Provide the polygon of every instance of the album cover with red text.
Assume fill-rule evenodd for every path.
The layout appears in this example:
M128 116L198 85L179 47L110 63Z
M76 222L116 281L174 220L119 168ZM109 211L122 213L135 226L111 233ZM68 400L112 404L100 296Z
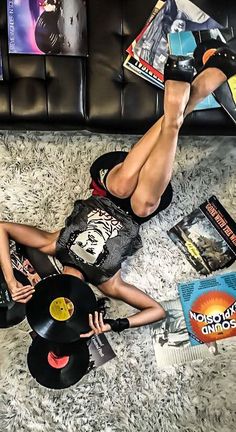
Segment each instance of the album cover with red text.
M236 336L236 272L229 272L217 276L178 284L178 288L183 309L187 328L189 335L191 345L196 345L213 342L217 340Z

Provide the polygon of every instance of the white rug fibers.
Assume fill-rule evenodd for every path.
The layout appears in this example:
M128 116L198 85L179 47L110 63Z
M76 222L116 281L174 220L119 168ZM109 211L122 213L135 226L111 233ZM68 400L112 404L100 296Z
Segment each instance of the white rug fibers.
M236 345L226 347L225 353L207 360L161 370L157 369L150 334L149 327L127 331L120 335L112 334L107 335L118 357L92 372L76 385L63 391L51 391L38 385L30 375L26 363L26 355L30 340L26 321L13 328L0 330L0 432L78 432L231 432L235 429ZM88 196L89 177L88 170L91 163L98 155L111 150L129 149L138 137L77 133L1 132L0 137L0 219L30 224L50 230L60 228L71 209L75 198ZM197 277L196 273L166 235L167 229L214 193L236 219L236 184L235 177L236 155L235 138L213 137L180 137L172 183L175 191L172 206L143 227L141 231L144 247L125 264L123 271L125 278L156 298L161 300L175 298L177 294L177 282ZM112 301L112 313L117 316L125 316L129 309L122 303Z

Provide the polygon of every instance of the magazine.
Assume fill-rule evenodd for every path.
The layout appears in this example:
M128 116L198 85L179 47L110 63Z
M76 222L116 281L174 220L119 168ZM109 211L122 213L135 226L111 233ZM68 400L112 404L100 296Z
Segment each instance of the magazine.
M87 32L86 9L86 0L7 0L8 28L8 37L9 53L28 54L78 55L83 56L87 56Z
M228 267L235 261L236 255L236 224L232 218L214 195L212 196L195 210L185 217L167 232L169 236L185 255L188 260L197 271L201 274L206 275L210 274L214 271Z
M205 343L210 343L220 339L236 336L236 271L224 274L179 284L178 288L188 331L191 345L195 346Z
M234 31L233 26L229 28L219 29L215 29L196 31L181 32L175 33L170 33L168 36L169 45L170 53L176 55L188 55L192 56L194 51L198 44L204 41L211 39L215 39L225 43L229 40L234 37ZM209 109L214 108L219 108L220 104L216 100L213 95L210 95L206 98L195 107L195 110Z
M222 26L189 0L166 0L165 4L160 9L153 19L148 24L140 34L128 48L127 52L138 60L159 78L163 81L164 66L166 62L169 53L168 42L168 34L172 32L189 31L217 28L222 28Z
M219 348L216 343L209 345L203 344L196 346L191 346L190 340L188 332L180 299L179 298L174 300L164 301L163 300L162 305L166 312L166 318L153 324L150 326L156 360L158 367L164 367L187 362L199 359L210 357L214 354L218 354Z

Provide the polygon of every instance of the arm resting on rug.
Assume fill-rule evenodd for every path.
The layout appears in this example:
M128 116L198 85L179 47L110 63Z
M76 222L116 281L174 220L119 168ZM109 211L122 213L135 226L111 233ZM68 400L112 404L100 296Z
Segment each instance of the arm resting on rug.
M129 327L137 327L152 323L161 319L165 318L165 312L162 306L148 295L146 294L136 287L122 280L119 271L114 277L99 286L102 292L109 297L115 298L123 301L133 307L140 310L140 311L128 317Z
M31 298L34 291L32 285L24 286L15 279L11 262L9 246L9 238L14 240L23 245L37 248L43 252L53 255L55 252L55 243L58 233L49 233L33 227L21 224L4 222L0 222L0 264L4 277L12 296L13 300L18 302L25 303Z
M110 279L98 286L99 288L106 296L121 300L133 307L138 309L141 311L132 315L127 318L129 327L137 327L152 323L164 318L165 318L165 311L161 305L149 296L134 286L123 281L120 275L120 271ZM102 315L96 312L93 318L90 314L89 320L90 326L93 329L88 333L80 336L84 337L90 337L90 336L111 330L111 325L107 323L104 324ZM120 321L125 321L125 319Z

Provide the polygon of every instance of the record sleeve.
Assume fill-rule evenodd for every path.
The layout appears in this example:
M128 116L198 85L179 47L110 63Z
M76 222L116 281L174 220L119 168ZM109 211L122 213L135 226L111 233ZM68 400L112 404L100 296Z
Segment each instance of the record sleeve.
M9 291L2 271L0 269L0 328L6 328L11 327L18 324L24 320L26 313L25 308L25 304L13 301L11 295ZM31 284L30 283L26 276L18 270L14 269L14 276L23 286Z
M216 99L229 116L233 121L236 125L236 75L232 77L213 92Z
M3 80L3 65L2 58L1 43L1 39L0 42L0 80Z
M223 274L178 284L178 288L179 292L191 345L200 345L204 343L210 343L220 339L230 338L236 336L236 272L230 272Z
M225 346L235 343L236 337L234 336L222 340L212 341L209 344L203 343L192 346L188 329L180 298L164 301L163 300L162 305L166 312L166 318L150 325L151 334L156 360L157 368L164 368L179 364L183 364L201 359L212 358L212 356L223 352Z
M164 66L169 55L168 40L168 34L172 32L191 31L215 28L222 28L222 25L217 22L189 0L167 0L165 2L151 21L146 25L142 31L129 47L128 46L127 52L138 60L160 79L163 81Z
M172 228L168 231L168 235L184 254L193 267L201 274L206 275L210 274L214 271L231 266L235 260L236 256L236 223L215 196L212 196L195 210L185 217Z
M88 52L87 47L87 31L86 0L7 0L8 30L8 37L9 53L24 54L39 54L43 55L48 54L54 55L83 56L87 56Z

